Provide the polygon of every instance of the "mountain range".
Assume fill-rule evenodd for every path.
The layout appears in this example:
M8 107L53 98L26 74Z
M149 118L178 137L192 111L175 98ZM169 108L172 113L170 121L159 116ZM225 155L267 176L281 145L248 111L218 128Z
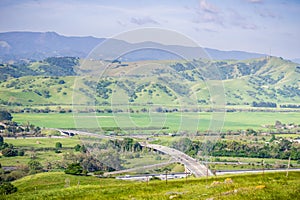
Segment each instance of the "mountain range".
M150 60L165 60L178 59L178 55L167 52L175 49L178 54L189 55L188 58L200 58L203 51L203 49L199 47L192 47L176 45L165 45L153 42L129 43L121 40L90 37L77 37L60 35L54 32L5 32L0 34L0 60L2 63L11 60L27 59L36 60L42 60L48 57L59 56L72 56L82 58L86 58L98 44L104 44L108 41L108 48L105 47L101 53L107 58L116 58L120 56L113 50L121 49L125 52L132 49L139 49L139 51L132 52L124 57L122 59L127 61ZM244 52L245 51L224 51L208 48L204 48L206 54L211 58L215 60L224 60L229 59L240 60L263 57L264 54ZM160 51L162 49L165 51Z

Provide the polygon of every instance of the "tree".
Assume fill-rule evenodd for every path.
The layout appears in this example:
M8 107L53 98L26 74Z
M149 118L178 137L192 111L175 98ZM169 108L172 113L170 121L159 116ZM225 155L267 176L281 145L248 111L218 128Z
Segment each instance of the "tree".
M275 134L272 134L272 136L269 142L274 142L272 141L276 140Z
M57 83L60 84L65 84L65 81L63 80L61 80Z
M58 149L62 148L62 143L58 142L56 142L55 147Z
M0 121L9 120L9 121L12 120L13 117L12 117L10 113L4 110L0 110Z
M28 162L28 166L30 170L35 171L39 171L43 169L43 167L39 161L35 160L31 160Z
M68 165L67 169L65 171L66 174L79 175L83 172L83 170L82 165L81 167L79 163L73 163L69 165Z
M78 152L79 151L81 150L81 145L77 144L74 148L74 150Z
M1 147L4 143L4 139L0 134L0 145Z

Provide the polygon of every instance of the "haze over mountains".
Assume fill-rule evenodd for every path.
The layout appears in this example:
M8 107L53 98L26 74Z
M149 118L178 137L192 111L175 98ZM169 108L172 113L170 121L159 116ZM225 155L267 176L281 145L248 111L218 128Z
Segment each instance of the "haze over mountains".
M54 32L6 32L4 33L0 33L0 61L5 62L9 60L22 59L31 59L40 60L54 56L72 56L84 58L98 45L106 40L105 38L85 37L69 37L58 34ZM165 52L160 52L153 49L168 49L168 45L150 42L137 43L133 44L119 40L114 40L113 45L109 48L116 49L114 48L133 49L139 49L151 46L151 49L146 49L147 53L141 51L133 53L122 58L127 61L148 60L157 60L178 59L178 56ZM240 51L222 51L209 48L204 48L210 58L217 60L232 59L239 60L263 57L265 54L252 53ZM172 46L172 49L177 49L178 52L189 52L190 58L199 58L199 53L197 52L204 51L200 48L196 47L176 46ZM120 55L110 55L112 51L107 50L105 57L117 57Z

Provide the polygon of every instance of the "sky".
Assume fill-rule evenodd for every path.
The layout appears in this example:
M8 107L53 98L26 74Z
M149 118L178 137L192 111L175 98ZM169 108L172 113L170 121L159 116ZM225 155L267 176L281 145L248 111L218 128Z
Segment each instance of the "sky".
M289 59L300 58L300 0L163 0L159 1L147 0L135 0L121 1L111 0L107 1L97 0L68 0L64 1L54 0L0 0L0 32L19 31L29 31L40 32L53 31L66 36L89 36L110 38L122 33L136 29L153 27L175 31L187 37L196 42L199 46L224 50L236 50L269 54Z

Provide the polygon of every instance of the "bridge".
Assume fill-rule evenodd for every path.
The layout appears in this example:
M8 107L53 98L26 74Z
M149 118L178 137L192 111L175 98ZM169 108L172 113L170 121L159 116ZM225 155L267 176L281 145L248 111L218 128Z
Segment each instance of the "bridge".
M160 145L153 144L149 144L145 142L140 142L140 145L143 147L155 150L160 152L171 156L173 160L174 161L183 164L188 171L193 174L197 177L208 176L212 176L213 174L206 166L200 163L195 159L176 149ZM94 137L110 139L111 139L115 138L111 136L106 136L104 135L74 130L67 130L55 129L57 130L64 134L71 136L77 135L81 135ZM150 168L155 167L153 166L149 166ZM166 163L162 163L163 166ZM145 168L148 168L148 166L145 166ZM137 169L132 169L132 170L136 170ZM115 172L116 174L119 172Z
M66 135L71 137L77 135L86 136L99 138L106 139L114 139L114 137L110 136L108 136L101 134L92 133L83 131L73 130L58 129L54 129L54 128L51 130L56 130L60 132L62 136L63 135Z
M206 176L212 176L213 174L206 166L200 163L195 159L178 150L168 147L160 145L154 144L148 144L144 142L140 142L140 145L143 147L149 148L160 152L171 156L172 158L178 162L183 164L188 171L189 171L197 177Z

